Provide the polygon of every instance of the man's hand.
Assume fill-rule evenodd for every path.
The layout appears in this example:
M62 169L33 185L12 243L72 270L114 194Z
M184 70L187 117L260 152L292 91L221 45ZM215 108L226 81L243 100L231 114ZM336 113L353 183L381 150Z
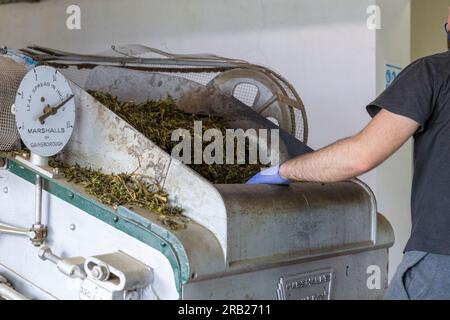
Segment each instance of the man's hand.
M290 181L281 177L279 174L279 166L275 166L268 169L264 170L257 174L246 183L249 184L253 184L251 185L260 184L286 185L289 184Z
M410 118L398 115L383 109L382 109L367 126L363 131L353 137L342 140L315 152L288 161L281 166L279 173L282 178L294 181L329 182L337 182L356 177L373 169L382 163L401 147L419 128L419 124Z

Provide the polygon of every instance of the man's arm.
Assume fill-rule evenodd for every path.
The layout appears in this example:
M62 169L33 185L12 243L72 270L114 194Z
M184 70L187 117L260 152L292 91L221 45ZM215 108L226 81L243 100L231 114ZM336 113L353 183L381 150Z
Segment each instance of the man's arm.
M419 128L419 124L413 120L407 117L398 115L389 111L382 109L365 128L358 134L352 137L341 140L329 146L312 153L289 160L281 166L279 172L282 177L294 181L329 182L336 182L352 178L365 173L375 168L387 159L401 147Z

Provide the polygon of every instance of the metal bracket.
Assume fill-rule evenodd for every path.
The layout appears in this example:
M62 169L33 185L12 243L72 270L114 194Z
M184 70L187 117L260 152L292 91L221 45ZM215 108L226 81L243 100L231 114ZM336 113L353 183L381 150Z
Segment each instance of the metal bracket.
M118 252L94 257L87 258L84 265L84 269L87 277L82 283L80 291L80 300L140 300L144 298L144 291L151 286L153 279L153 273L152 269L141 262L119 251Z
M15 158L18 162L22 164L31 169L40 175L46 177L46 178L55 179L60 178L63 176L62 175L58 169L59 168L53 168L47 165L37 165L33 163L29 155L28 154L24 154L22 155L17 155Z
M40 246L45 240L47 236L47 228L43 225L35 224L29 229L6 224L0 222L0 234L8 234L25 236L29 238L34 246Z
M77 257L64 259L54 254L53 253L50 248L46 246L42 246L39 251L38 255L41 260L45 261L49 261L55 264L60 272L69 277L75 279L77 278L82 280L86 278L86 274L83 270L83 267L85 260L83 257Z

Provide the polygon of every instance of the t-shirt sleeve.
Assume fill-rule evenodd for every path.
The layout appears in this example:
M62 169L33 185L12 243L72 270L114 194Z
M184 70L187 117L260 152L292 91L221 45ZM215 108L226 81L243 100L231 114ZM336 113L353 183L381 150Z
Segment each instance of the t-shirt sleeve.
M432 68L425 57L413 63L403 70L396 79L377 99L367 106L367 110L371 117L374 117L382 108L399 115L405 116L417 122L420 126L419 131L423 130L432 113L434 105L433 100L434 92L434 84Z

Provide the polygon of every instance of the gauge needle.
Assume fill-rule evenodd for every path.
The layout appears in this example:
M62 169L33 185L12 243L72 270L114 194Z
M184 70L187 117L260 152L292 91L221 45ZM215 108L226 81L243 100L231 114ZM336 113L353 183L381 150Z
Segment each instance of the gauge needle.
M74 95L73 94L71 95L53 107L48 106L44 108L44 112L38 119L42 125L45 124L45 120L49 117L56 114L60 108L61 108L73 98L74 98Z

